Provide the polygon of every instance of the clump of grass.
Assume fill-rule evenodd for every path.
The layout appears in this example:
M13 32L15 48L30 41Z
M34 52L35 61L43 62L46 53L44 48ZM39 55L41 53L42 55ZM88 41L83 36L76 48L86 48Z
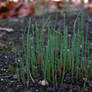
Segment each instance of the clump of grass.
M73 28L73 32L72 41L68 40L68 26L66 26L65 19L65 14L64 17L64 33L63 35L54 28L53 29L53 33L52 30L50 28L50 18L45 22L43 24L41 29L39 29L37 24L35 22L35 25L31 25L31 19L28 28L28 30L26 36L23 33L22 38L23 42L22 43L22 51L18 50L18 59L16 60L17 62L17 73L19 77L18 77L20 82L21 79L23 83L28 85L30 80L32 80L34 83L35 81L34 79L38 77L39 75L43 77L44 77L44 79L55 84L55 83L59 82L63 82L65 77L65 73L69 72L72 76L72 83L75 82L74 78L76 78L76 81L88 76L88 72L90 68L88 66L89 53L88 49L89 50L87 42L88 27L88 23L87 26L86 39L84 39L83 28L83 15L81 15L81 20L77 17L74 23ZM47 34L44 33L44 30L46 25L48 25L48 27ZM78 24L78 28L76 31L76 23L78 19L79 26ZM26 38L26 44L24 40L25 38L25 36ZM68 43L71 42L71 44ZM82 45L82 49L81 47Z

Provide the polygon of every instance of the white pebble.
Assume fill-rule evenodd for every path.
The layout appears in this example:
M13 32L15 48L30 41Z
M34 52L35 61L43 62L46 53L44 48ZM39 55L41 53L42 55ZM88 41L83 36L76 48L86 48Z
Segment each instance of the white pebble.
M47 86L48 84L49 83L45 80L41 80L43 81L39 81L39 85L40 84L43 86Z
M7 58L7 56L4 57Z
M3 79L2 77L1 81L5 80Z

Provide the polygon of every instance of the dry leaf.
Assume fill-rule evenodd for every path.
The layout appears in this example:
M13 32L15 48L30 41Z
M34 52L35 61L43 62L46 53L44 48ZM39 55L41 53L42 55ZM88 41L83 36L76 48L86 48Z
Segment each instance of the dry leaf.
M33 12L35 11L34 8L34 6L32 2L28 2L28 3L21 1L17 2L10 1L6 2L1 2L0 5L0 18L4 18L17 17L27 16L35 13Z
M85 5L85 8L89 10L88 11L92 12L92 3L89 3Z

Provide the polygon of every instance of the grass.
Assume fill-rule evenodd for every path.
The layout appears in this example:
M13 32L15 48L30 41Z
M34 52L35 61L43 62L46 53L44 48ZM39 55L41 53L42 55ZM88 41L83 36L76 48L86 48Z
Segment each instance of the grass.
M17 65L17 73L19 81L21 81L28 86L29 84L30 79L34 82L35 82L35 78L39 77L39 75L49 82L51 82L54 84L64 81L65 75L67 72L72 75L72 79L71 83L77 82L83 78L88 78L88 77L90 66L88 66L89 56L89 47L87 38L88 32L88 24L87 22L86 37L84 37L84 12L82 11L77 17L74 23L73 28L73 33L72 38L70 41L68 38L68 26L66 26L66 15L64 15L64 32L63 34L57 31L54 27L52 31L50 27L50 16L47 21L44 22L44 18L43 20L43 24L41 29L39 29L37 24L36 22L33 26L31 22L31 17L30 19L28 28L27 33L22 35L22 51L20 50L17 51L16 56L18 52L18 58L16 59ZM48 27L47 34L44 33L44 31L46 24ZM78 22L78 27L76 30L76 25ZM86 82L84 80L84 88L85 86ZM25 40L25 36L26 38L26 43ZM56 18L57 20L57 15ZM81 16L80 18L78 17ZM56 27L56 23L55 26ZM71 45L70 43L71 41ZM82 45L82 49L81 47ZM75 79L76 77L76 81Z

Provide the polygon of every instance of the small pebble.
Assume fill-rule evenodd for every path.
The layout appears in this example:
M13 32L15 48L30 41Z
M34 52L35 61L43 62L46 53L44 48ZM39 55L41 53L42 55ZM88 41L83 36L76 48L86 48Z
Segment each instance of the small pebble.
M71 34L69 34L68 37L71 37Z
M41 80L43 81L39 81L39 85L40 84L43 86L47 86L48 84L49 83L45 80Z
M34 90L37 92L40 90Z
M4 57L7 58L7 56Z
M1 82L2 81L5 79L1 78Z
M82 45L80 45L80 48L82 48Z
M67 49L67 52L70 52L70 49Z
M12 78L17 79L17 75L16 74L12 76L14 77Z

